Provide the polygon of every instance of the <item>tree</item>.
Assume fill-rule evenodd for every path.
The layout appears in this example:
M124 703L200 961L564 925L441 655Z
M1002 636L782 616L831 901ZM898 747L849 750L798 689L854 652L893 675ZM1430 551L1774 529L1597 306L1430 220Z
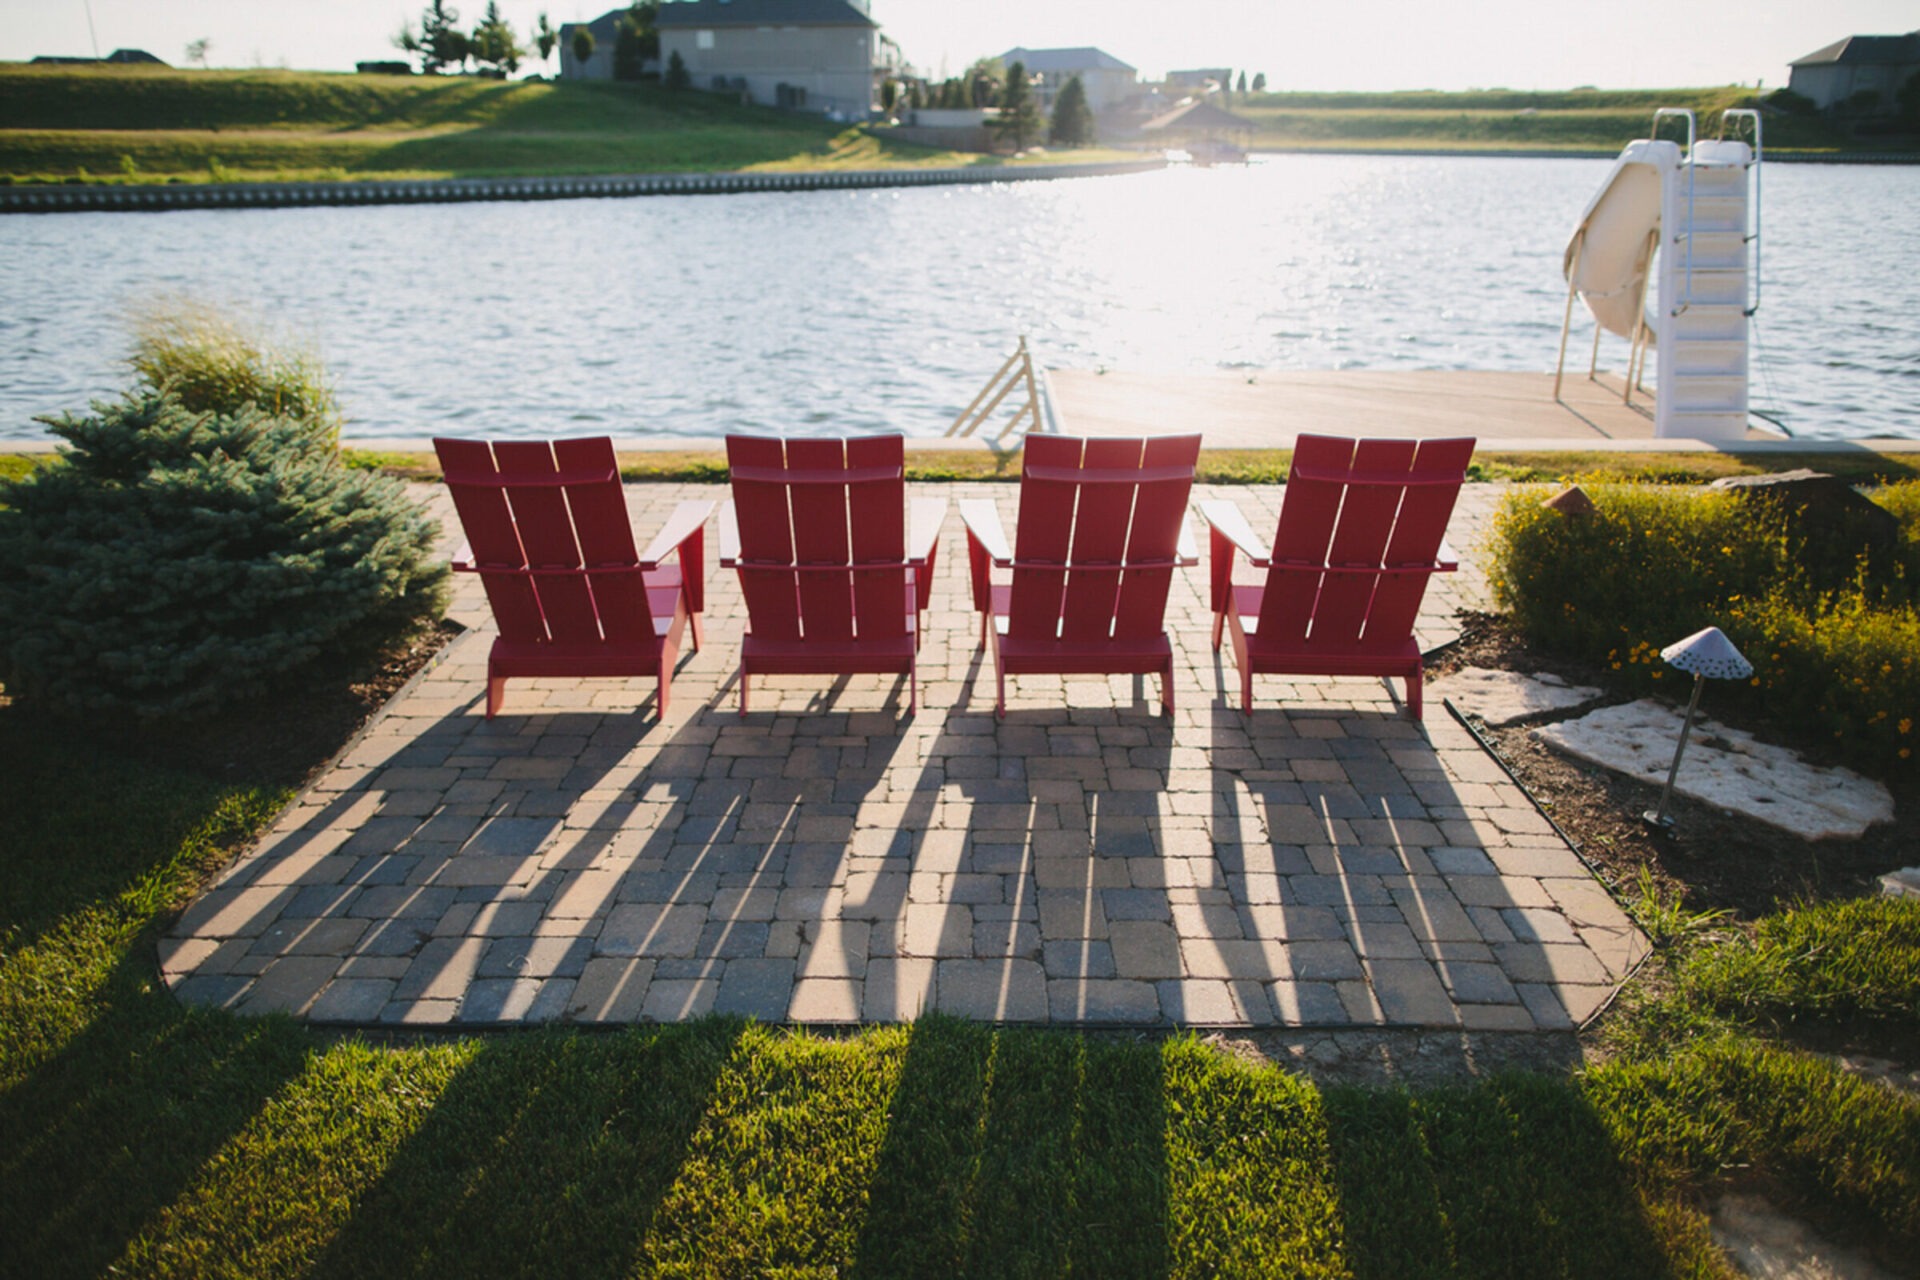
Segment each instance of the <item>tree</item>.
M1237 93L1243 97L1248 93L1248 79L1246 71L1242 70L1239 75L1237 85Z
M1230 69L1224 71L1219 85L1219 89L1223 105L1231 103L1233 88L1233 77Z
M459 12L446 6L443 0L433 0L423 13L417 33L410 24L404 24L394 39L396 46L419 57L423 74L435 74L448 65L464 65L472 51L470 39L458 28Z
M210 38L203 37L188 42L185 48L185 61L199 65L204 70L207 66L207 59L211 44Z
M640 3L632 5L617 23L612 77L617 80L635 81L640 79L646 60L658 58L660 49L656 20L659 6L654 3Z
M1051 146L1077 147L1091 145L1095 140L1095 124L1080 77L1076 75L1069 80L1056 101L1051 122L1048 141Z
M962 77L965 100L957 105L963 107L986 108L1000 105L1000 85L1003 75L1003 68L997 59L982 58L976 61Z
M679 51L675 50L669 58L665 74L664 83L667 89L675 91L685 90L691 86L691 76Z
M1909 120L1920 121L1920 71L1910 76L1898 92L1897 99L1902 114Z
M543 67L549 60L558 42L558 35L551 25L547 14L543 11L538 16L534 37L534 43Z
M471 52L477 64L494 67L502 77L515 72L525 51L519 44L511 28L500 13L497 0L489 0L485 16L471 35Z
M1260 73L1256 73L1253 80L1252 89L1254 93L1263 93L1266 91L1267 79L1263 71Z
M583 75L587 64L595 53L596 41L592 31L584 24L576 25L571 42L571 49L577 64L581 67Z
M1005 82L1000 94L999 116L989 124L995 132L1011 139L1015 153L1025 149L1029 139L1038 135L1041 127L1040 112L1031 92L1023 62L1015 62L1007 71Z

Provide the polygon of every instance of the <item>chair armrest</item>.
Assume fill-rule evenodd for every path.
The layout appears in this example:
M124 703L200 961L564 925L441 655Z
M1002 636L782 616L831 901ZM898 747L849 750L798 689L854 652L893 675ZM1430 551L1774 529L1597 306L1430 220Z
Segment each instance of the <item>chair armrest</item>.
M1247 556L1255 567L1265 567L1270 552L1254 531L1235 503L1230 500L1210 500L1196 504L1203 518L1218 537L1223 538Z
M720 503L718 524L719 546L719 565L723 568L737 567L741 547L735 507L731 499Z
M1190 566L1198 563L1198 549L1189 524L1183 514L1180 522L1176 547L1176 556L1179 563L1184 566Z
M645 567L657 567L661 560L685 543L688 538L701 531L715 504L707 499L679 503L660 531L641 554L640 559Z
M991 499L962 499L959 504L960 513L969 535L970 542L977 546L998 566L1005 567L1011 564L1013 558L1012 549L1002 525L996 504Z
M1436 570L1442 572L1453 572L1458 570L1460 558L1458 552L1443 538L1436 552Z
M457 572L470 572L477 571L470 542L463 542L450 558L452 569Z
M917 564L925 563L932 555L936 546L940 529L947 511L948 501L945 497L931 498L916 497L909 500L907 558Z

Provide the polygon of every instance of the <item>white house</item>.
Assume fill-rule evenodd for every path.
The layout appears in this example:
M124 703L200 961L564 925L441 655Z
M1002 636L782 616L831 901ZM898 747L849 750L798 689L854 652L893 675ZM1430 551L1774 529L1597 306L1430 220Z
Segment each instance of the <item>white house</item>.
M1136 91L1137 72L1135 68L1095 47L1040 49L1014 48L999 56L1003 66L1010 68L1016 62L1023 63L1028 76L1037 76L1036 95L1043 112L1050 113L1058 93L1076 76L1080 78L1091 110L1097 115L1129 100Z
M663 69L677 52L689 72L693 87L745 94L758 103L864 119L874 110L878 27L869 16L867 0L673 0L660 6L657 19Z

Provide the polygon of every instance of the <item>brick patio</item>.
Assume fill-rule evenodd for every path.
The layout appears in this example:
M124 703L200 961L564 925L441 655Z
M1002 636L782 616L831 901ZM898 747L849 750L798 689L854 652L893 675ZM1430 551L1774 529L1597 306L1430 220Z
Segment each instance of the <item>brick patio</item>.
M619 1023L727 1012L807 1024L904 1020L929 1010L998 1021L1065 1024L1563 1028L1593 1012L1647 948L1643 937L1523 795L1437 703L1413 726L1381 681L1259 678L1253 716L1238 713L1231 656L1210 651L1204 562L1177 578L1167 616L1179 664L1177 714L1163 718L1153 680L1038 677L1009 681L1009 715L995 723L991 657L975 651L961 525L950 507L921 663L921 712L908 720L904 682L877 676L756 680L753 715L739 718L734 674L744 613L735 578L710 567L705 649L682 658L668 718L656 721L651 681L515 680L497 721L484 721L484 665L493 630L477 582L461 577L451 617L469 628L177 923L160 948L165 978L183 1001L351 1024ZM1483 603L1485 583L1471 561L1500 490L1467 489L1450 536L1470 563L1430 591L1420 630L1424 648L1452 639L1454 610ZM677 500L725 496L716 486L628 486L642 542ZM1195 491L1239 500L1257 528L1272 529L1281 490L1271 487ZM996 498L1011 527L1014 485L954 485L915 491ZM450 519L443 489L422 498Z

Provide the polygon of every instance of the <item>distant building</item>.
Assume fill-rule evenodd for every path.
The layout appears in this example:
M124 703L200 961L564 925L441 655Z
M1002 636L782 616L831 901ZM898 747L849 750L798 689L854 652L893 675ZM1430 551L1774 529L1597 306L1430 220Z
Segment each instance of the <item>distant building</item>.
M1117 58L1093 47L1038 49L1019 47L1000 55L1001 64L1009 68L1016 62L1022 63L1029 76L1039 77L1035 89L1041 111L1050 114L1055 98L1070 80L1079 76L1091 110L1097 115L1124 102L1135 93L1137 69Z
M869 16L867 0L676 0L661 5L657 18L663 67L678 53L697 88L741 94L758 103L860 119L868 118L875 106L878 27Z
M1898 94L1909 78L1920 73L1920 30L1905 35L1848 37L1792 62L1788 89L1807 98L1823 110L1845 105L1870 92L1876 111L1892 111Z
M163 60L144 50L124 48L115 50L104 58L65 56L37 56L31 61L41 64L74 65L99 64L139 64L169 66Z
M613 61L619 23L629 11L624 7L612 10L587 23L563 23L558 30L558 47L561 61L560 74L561 79L588 79L609 80L613 78ZM593 35L594 44L591 56L583 63L574 54L575 33L583 27Z

